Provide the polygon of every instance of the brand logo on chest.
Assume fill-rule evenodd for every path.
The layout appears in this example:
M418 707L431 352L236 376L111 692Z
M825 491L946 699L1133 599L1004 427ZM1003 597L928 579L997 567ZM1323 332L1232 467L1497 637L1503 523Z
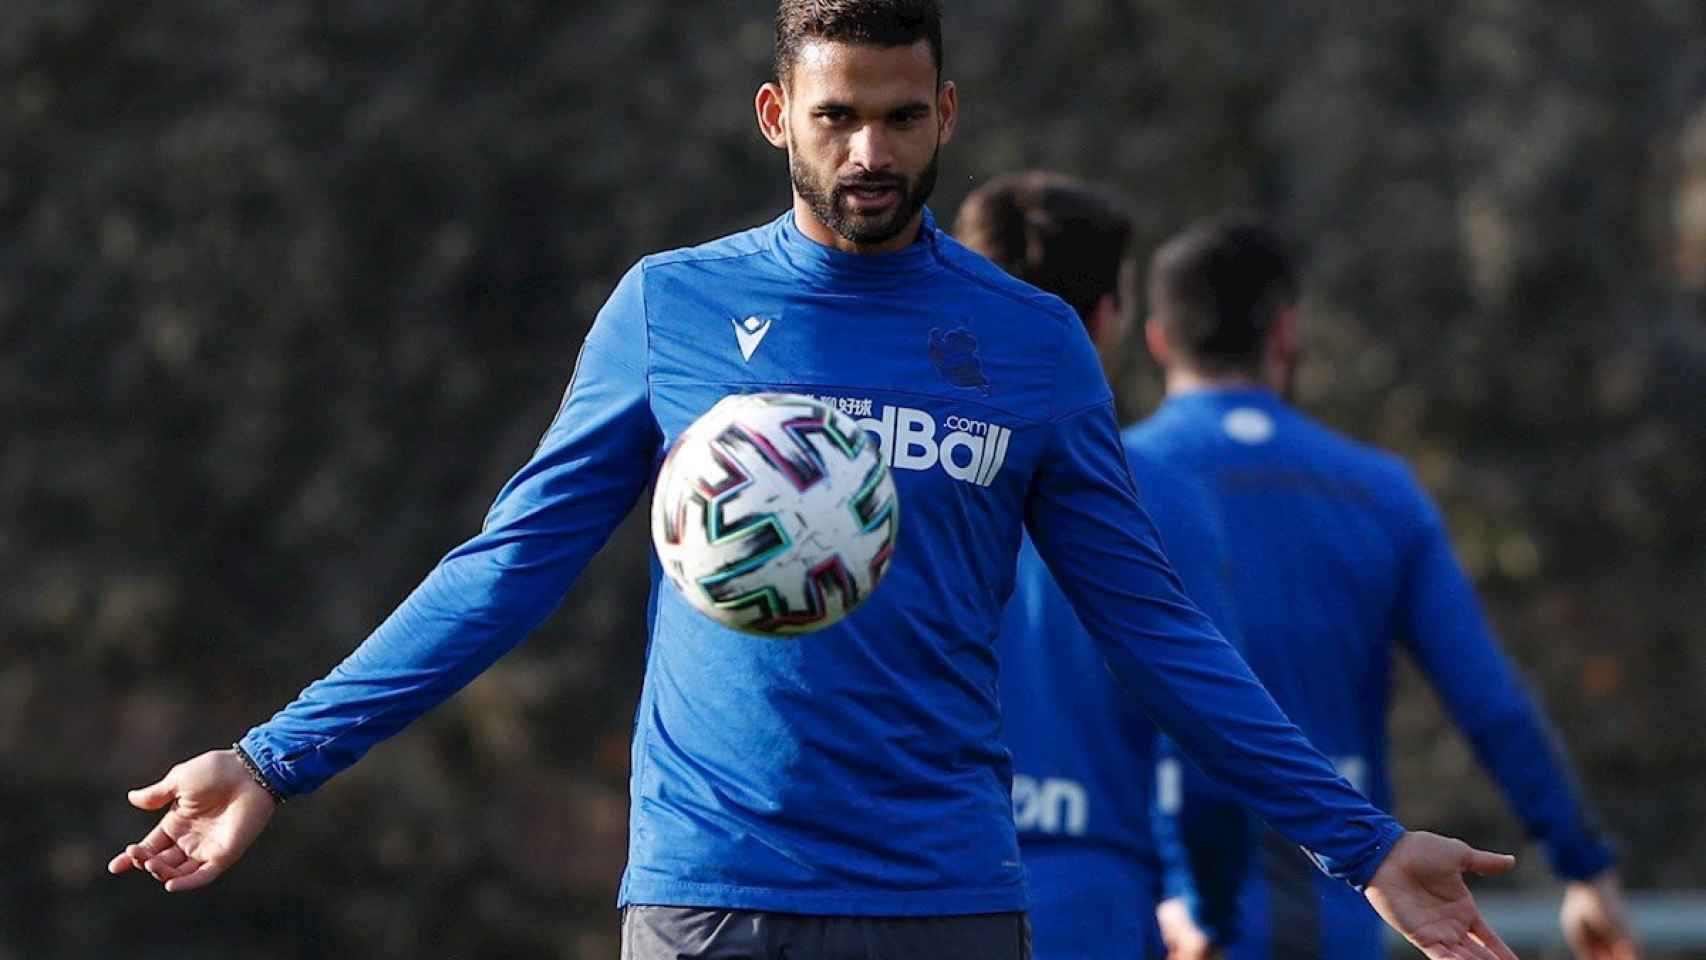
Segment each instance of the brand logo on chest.
M745 361L749 361L771 327L774 318L761 318L757 316L749 316L745 318L732 321L739 348Z
M817 398L856 418L859 425L877 438L883 458L893 469L919 471L939 468L951 478L983 487L991 486L1005 464L1013 429L996 424L953 414L940 419L926 411L904 406L878 404L869 399L822 396Z

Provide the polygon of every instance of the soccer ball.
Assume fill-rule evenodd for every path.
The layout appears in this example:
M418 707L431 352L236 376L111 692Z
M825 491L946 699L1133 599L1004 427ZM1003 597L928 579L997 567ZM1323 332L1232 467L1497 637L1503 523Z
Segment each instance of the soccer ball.
M894 483L871 435L829 404L803 396L771 393L726 396L681 434L663 462L652 503L652 535L663 571L697 609L725 626L757 635L776 636L812 632L841 620L869 597L887 571L898 533L898 503Z

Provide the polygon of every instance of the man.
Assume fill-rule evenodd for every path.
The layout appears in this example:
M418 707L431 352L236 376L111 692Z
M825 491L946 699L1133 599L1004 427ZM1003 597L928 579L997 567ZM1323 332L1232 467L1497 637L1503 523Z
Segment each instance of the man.
M1247 660L1285 710L1348 778L1384 808L1390 805L1386 735L1392 661L1400 645L1415 658L1568 885L1562 915L1565 935L1582 960L1630 960L1635 956L1610 852L1591 830L1542 719L1493 639L1452 551L1439 513L1400 460L1342 439L1284 402L1299 355L1298 282L1289 254L1273 232L1250 220L1226 218L1194 226L1157 250L1149 270L1147 345L1166 373L1167 401L1129 436L1170 463L1188 470L1212 491L1224 521L1234 570L1229 582ZM1200 898L1231 958L1376 958L1385 956L1376 919L1362 899L1318 880L1294 847L1263 831L1232 829L1227 797L1187 768L1178 829L1196 879L1222 895ZM1206 941L1175 901L1164 910L1169 939L1196 945L1174 951L1180 958L1201 955Z
M1015 819L1030 887L1035 956L1040 960L1129 960L1163 954L1155 919L1162 879L1151 818L1158 733L1153 723L1101 666L1101 654L1029 542L1021 553L1015 587L998 640L1004 737L1013 756ZM994 179L969 194L956 217L955 237L1015 276L1064 299L1084 322L1110 376L1128 331L1130 313L1120 301L1121 277L1132 232L1131 219L1114 201L1080 181L1052 172L1034 171ZM1223 578L1227 565L1220 522L1204 489L1141 451L1127 436L1122 438L1135 483L1187 593L1229 638L1234 632Z
M533 458L500 493L480 534L452 552L347 661L231 749L198 756L131 797L148 810L172 805L153 832L110 862L115 873L138 866L177 891L218 878L266 825L277 799L310 791L483 670L543 618L646 486L671 440L726 393L765 389L835 396L882 436L908 519L884 586L847 622L786 642L734 633L701 616L654 572L647 671L634 733L629 861L620 893L625 957L1007 958L1027 955L1026 894L1012 823L1007 755L1000 744L993 641L1025 526L1114 667L1187 752L1352 884L1434 957L1512 957L1476 911L1461 874L1505 872L1515 861L1426 833L1409 833L1358 795L1312 750L1178 586L1137 503L1094 352L1068 307L1010 278L940 233L923 207L957 116L957 89L942 80L941 14L934 0L782 0L777 13L776 76L755 98L761 132L789 157L794 206L770 224L697 248L647 257L627 273L591 327L562 406Z

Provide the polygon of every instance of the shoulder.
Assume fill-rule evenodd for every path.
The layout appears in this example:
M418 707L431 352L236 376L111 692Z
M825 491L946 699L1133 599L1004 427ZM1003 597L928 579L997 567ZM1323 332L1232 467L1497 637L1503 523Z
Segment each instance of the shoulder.
M774 224L766 224L697 245L672 249L649 254L632 263L617 285L612 295L612 301L648 305L657 296L669 297L670 292L692 287L707 277L703 271L709 271L718 279L724 278L727 272L751 268L742 266L766 252L767 233Z
M1076 311L1060 298L1024 282L937 229L934 248L941 273L937 296L947 295L957 310L977 313L981 324L1000 332L1010 363L1033 371L1041 391L1036 406L1050 422L1113 399L1098 356Z
M653 253L641 259L635 269L643 273L672 267L709 264L724 261L732 261L763 254L768 248L769 235L776 224L768 223L699 244Z
M1122 441L1129 457L1144 457L1154 463L1194 464L1193 455L1205 452L1217 439L1202 428L1201 418L1187 413L1177 404L1164 402L1148 416L1126 427L1122 432ZM1175 469L1188 470L1192 467L1181 466Z
M1127 439L1124 444L1127 457L1133 476L1140 484L1174 493L1188 494L1195 490L1196 486L1183 471L1168 464Z
M1015 312L1063 331L1082 325L1075 311L1061 299L1015 277L981 255L966 247L946 232L938 230L936 234L936 248L939 262L948 273L967 286L974 295L984 296L1003 303Z
M1185 469L1171 464L1165 459L1146 449L1143 444L1133 442L1129 428L1123 437L1126 455L1134 479L1137 483L1146 503L1171 509L1205 515L1215 513L1208 488Z
M1313 461L1366 491L1373 500L1405 521L1411 522L1431 516L1434 511L1432 501L1409 463L1399 455L1371 444L1355 439L1293 410L1292 416L1304 434Z
M1353 475L1394 487L1418 487L1409 465L1398 455L1369 443L1355 439L1313 418L1292 410L1290 414L1307 440L1317 450L1317 456L1331 460L1338 467Z
M1165 432L1164 416L1167 408L1163 405L1148 416L1130 424L1121 430L1121 440L1129 456L1143 458L1152 462L1158 462L1164 455L1160 441Z

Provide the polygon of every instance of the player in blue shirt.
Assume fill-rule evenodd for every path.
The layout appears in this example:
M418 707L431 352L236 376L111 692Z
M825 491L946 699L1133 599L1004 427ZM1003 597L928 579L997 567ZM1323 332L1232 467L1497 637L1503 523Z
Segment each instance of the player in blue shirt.
M1158 732L1152 721L1101 665L1102 655L1036 551L1027 542L1020 556L1015 586L997 642L1005 738L1013 757L1015 819L1030 886L1034 951L1038 960L1129 960L1163 953L1155 919L1162 880L1151 816ZM956 218L955 237L1019 278L1060 297L1081 317L1110 375L1131 322L1118 294L1133 223L1115 201L1081 182L1057 173L1034 171L993 179L968 195ZM1205 490L1140 449L1129 434L1121 438L1137 488L1186 592L1229 639L1235 635L1224 579L1228 564L1218 517Z
M1007 753L1001 742L993 639L1010 590L1022 532L1027 530L1116 673L1190 756L1372 902L1434 958L1512 958L1476 910L1461 874L1505 872L1515 861L1434 834L1410 833L1366 802L1303 738L1178 585L1133 489L1097 356L1071 308L1015 280L941 233L923 206L957 115L957 89L942 79L940 12L934 0L783 0L777 12L777 75L755 98L761 132L788 156L795 203L772 223L699 247L646 257L626 273L591 327L561 408L532 458L500 493L480 533L450 553L386 621L338 667L232 749L205 753L131 796L144 809L170 808L153 831L110 861L114 873L141 867L172 890L196 889L227 870L270 819L277 800L309 792L483 671L544 618L653 477L664 451L688 424L728 393L767 390L830 396L882 440L907 518L886 582L852 618L818 633L786 641L734 633L701 616L653 568L646 675L634 729L629 860L620 891L626 957L1002 958L1028 955L1025 885L1013 826Z
M1438 511L1399 459L1344 439L1305 417L1283 400L1298 356L1298 282L1287 251L1273 233L1255 222L1230 218L1199 224L1163 246L1152 259L1148 347L1166 371L1168 399L1132 436L1172 464L1187 469L1213 492L1225 524L1234 571L1229 581L1248 662L1285 710L1348 778L1384 809L1391 805L1386 731L1394 657L1401 648L1412 655L1568 885L1562 919L1567 937L1583 960L1627 960L1635 954L1622 910L1611 852L1591 828L1550 733L1494 640L1452 551ZM1294 847L1262 829L1232 829L1231 798L1190 770L1177 829L1199 888L1196 902L1234 960L1297 958L1368 960L1384 956L1378 920L1363 899L1323 882ZM1225 847L1246 844L1247 856L1228 856Z

